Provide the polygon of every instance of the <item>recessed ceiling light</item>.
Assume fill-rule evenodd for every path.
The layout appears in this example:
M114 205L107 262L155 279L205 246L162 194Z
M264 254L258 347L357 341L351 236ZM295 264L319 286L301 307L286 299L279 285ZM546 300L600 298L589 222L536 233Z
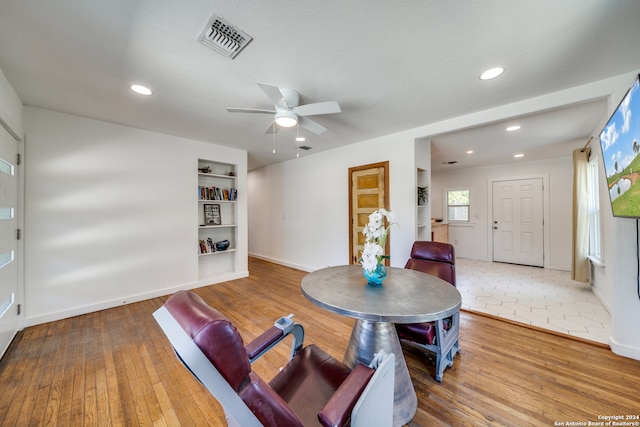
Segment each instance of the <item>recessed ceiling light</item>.
M132 90L137 93L143 95L151 95L152 93L152 91L148 88L144 86L135 84L134 84L130 86L131 90Z
M521 129L521 126L519 125L514 125L506 128L506 131L510 132L515 131Z
M524 157L524 154L520 153L516 154L515 153L513 157L515 158L519 158Z
M480 75L480 79L485 80L487 80L495 78L499 76L504 72L504 68L500 67L496 67L488 70L484 72Z
M475 152L473 150L469 150L465 152L468 154L472 154Z
M296 141L300 142L304 142L305 141L305 137L298 136L297 138L296 136Z

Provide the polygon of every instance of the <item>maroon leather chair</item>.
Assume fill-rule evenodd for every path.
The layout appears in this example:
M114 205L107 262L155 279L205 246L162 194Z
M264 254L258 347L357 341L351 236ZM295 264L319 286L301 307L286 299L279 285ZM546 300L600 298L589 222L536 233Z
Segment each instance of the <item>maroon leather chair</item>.
M456 354L460 352L459 341L459 311L451 317L434 321L414 324L396 324L396 330L402 343L421 350L426 350L435 354L436 361L436 380L441 381L446 367L451 367ZM455 254L454 247L447 243L427 241L415 241L412 247L410 257L404 268L420 271L441 278L454 286L456 285L455 264Z
M302 327L291 322L291 316L279 319L274 326L246 346L234 325L221 313L208 305L193 291L180 291L169 298L163 307L154 312L154 316L173 346L179 358L189 370L217 399L223 406L229 425L246 427L259 426L328 426L367 425L371 419L358 422L359 410L370 413L382 420L383 425L391 425L393 405L394 355L380 355L380 364L376 369L359 364L352 370L314 345L302 348L302 341L294 339L292 359L268 384L252 371L250 364L271 347L279 342L293 329Z

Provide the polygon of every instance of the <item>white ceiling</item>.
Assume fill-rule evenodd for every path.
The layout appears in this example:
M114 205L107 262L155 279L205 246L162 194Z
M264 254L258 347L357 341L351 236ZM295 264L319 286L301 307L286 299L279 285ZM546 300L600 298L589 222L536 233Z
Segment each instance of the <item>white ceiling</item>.
M264 114L228 114L226 107L272 108L257 82L266 82L300 91L302 103L336 100L341 105L343 113L312 117L330 130L319 136L302 131L312 149L304 155L496 107L640 69L640 2L635 0L469 0L447 1L425 0L328 0L322 1L280 0L55 0L1 0L0 5L0 67L25 104L248 150L250 169L295 157L295 129L283 129L276 136L277 154L272 154L274 136L263 133L272 118ZM556 153L567 154L590 134L606 114L606 103L602 101L522 118L522 131L505 135L502 123L434 138L434 166L445 161L501 163L514 151L526 151L527 159ZM253 37L253 41L232 61L196 41L214 12ZM482 71L499 64L507 70L499 79L486 82L477 78ZM145 99L127 89L133 82L148 85L155 93ZM473 156L463 154L468 147L477 151Z

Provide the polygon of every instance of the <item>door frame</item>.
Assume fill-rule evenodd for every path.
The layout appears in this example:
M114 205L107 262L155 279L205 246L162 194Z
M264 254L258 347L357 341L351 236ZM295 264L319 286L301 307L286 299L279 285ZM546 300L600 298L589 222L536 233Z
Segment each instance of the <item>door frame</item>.
M351 264L354 256L352 243L353 241L353 223L354 219L353 215L352 196L353 198L352 189L352 176L354 172L370 169L379 168L384 168L384 184L385 188L384 199L384 208L389 210L390 206L389 181L389 161L385 161L348 168L348 184L349 226L349 257L348 264ZM390 255L390 241L391 237L389 234L386 242L385 253L386 257Z
M550 236L549 232L550 218L550 202L549 179L549 174L536 174L534 175L497 177L488 179L487 197L487 254L490 261L493 261L493 186L494 182L518 180L531 179L542 179L543 187L543 192L542 196L543 202L543 219L544 223L543 230L543 268L550 268Z
M14 309L18 309L18 318L17 329L6 349L0 348L0 358L8 351L16 340L16 336L24 329L25 325L26 312L24 302L25 298L24 281L24 166L25 155L24 144L24 138L17 134L7 121L0 117L0 127L7 131L10 137L13 138L16 144L16 151L20 161L15 164L17 198L15 215L17 228L20 232L21 236L17 241L15 259L17 271L16 297Z

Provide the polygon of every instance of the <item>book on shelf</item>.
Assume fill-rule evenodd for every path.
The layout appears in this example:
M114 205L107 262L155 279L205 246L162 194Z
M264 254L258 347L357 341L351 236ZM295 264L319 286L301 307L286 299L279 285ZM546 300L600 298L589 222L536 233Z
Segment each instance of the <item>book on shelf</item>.
M210 238L206 238L208 239L200 239L199 242L200 252L201 254L210 253L216 252L215 245L212 239Z
M233 201L237 201L237 189L233 188L227 188L229 189L214 186L210 187L202 186L198 186L198 200L214 200Z

